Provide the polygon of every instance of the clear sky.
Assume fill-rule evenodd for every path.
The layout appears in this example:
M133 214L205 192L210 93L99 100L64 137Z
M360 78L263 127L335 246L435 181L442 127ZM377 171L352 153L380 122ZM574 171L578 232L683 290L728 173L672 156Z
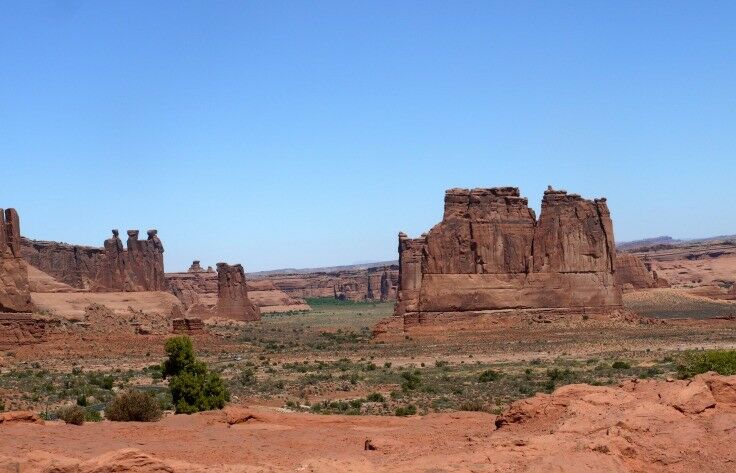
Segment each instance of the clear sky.
M0 206L19 209L24 236L100 246L111 228L157 228L166 248L167 270L184 270L192 260L240 262L249 270L346 264L396 258L397 232L418 235L440 220L445 188L518 185L536 209L548 183L590 197L607 196L618 241L668 234L680 238L736 233L736 2L690 1L444 1L266 1L2 1L0 12Z

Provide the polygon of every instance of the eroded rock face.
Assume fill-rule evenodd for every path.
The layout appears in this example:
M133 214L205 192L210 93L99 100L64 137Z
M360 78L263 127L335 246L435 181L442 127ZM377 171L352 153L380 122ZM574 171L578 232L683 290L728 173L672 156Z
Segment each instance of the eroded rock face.
M218 299L216 310L218 316L231 319L247 321L260 320L260 310L249 300L247 289L244 270L241 264L231 265L224 263L217 263L218 289Z
M74 288L99 292L133 292L166 290L163 257L164 248L156 230L149 230L147 240L138 240L139 230L127 230L128 237L126 247L120 238L118 229L113 229L111 237L104 241L103 248L67 244L58 242L30 240L23 238L21 242L21 254L26 262L57 280Z
M166 285L163 258L164 247L157 235L157 230L149 230L147 240L138 240L139 230L127 230L128 237L125 250L117 230L112 230L112 237L104 241L104 250L95 279L93 290L100 292L124 292L157 291L166 290Z
M190 268L187 272L171 273L166 274L167 285L172 293L178 297L187 311L200 316L206 316L206 310L213 310L218 301L218 275L214 271L194 270ZM276 287L270 279L252 280L246 277L246 286L248 293L248 298L259 308L262 313L275 312L304 311L311 310L303 299L290 296Z
M278 274L257 278L257 280L270 280L278 288L294 298L310 298L333 297L339 300L366 301L375 300L387 301L396 299L396 292L398 285L398 265L328 272L319 272L292 274Z
M199 260L194 260L196 261L193 261L189 269L188 268L188 272L203 272L204 270L201 266Z
M669 283L665 280L658 277L657 272L651 270L651 264L647 264L644 260L635 255L626 253L618 253L616 260L616 282L623 290L634 289L645 289L659 287L669 287Z
M33 310L30 293L27 266L21 255L20 225L18 213L13 209L0 210L0 312L28 312Z
M543 197L541 214L538 220L517 188L505 187L485 189L451 189L446 192L444 219L421 238L412 239L399 233L399 290L395 316L404 317L404 326L431 322L434 315L513 309L561 309L570 308L595 310L621 308L621 292L614 279L616 257L612 223L605 199L587 200L577 195L548 188Z
M73 245L59 242L31 240L26 238L21 238L21 253L23 258L27 263L52 277L58 281L74 288L88 290L93 287L101 259L104 254L104 249L87 246Z

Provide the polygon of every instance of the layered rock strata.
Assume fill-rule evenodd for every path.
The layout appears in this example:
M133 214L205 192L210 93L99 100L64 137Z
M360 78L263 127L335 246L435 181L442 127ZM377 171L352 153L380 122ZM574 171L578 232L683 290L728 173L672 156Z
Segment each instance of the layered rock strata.
M391 266L337 271L331 272L319 272L292 274L274 274L253 279L259 281L267 280L272 282L276 287L294 298L322 298L333 297L340 300L365 301L388 301L396 299L396 292L398 285L398 266Z
M216 307L216 312L218 316L231 319L249 321L260 320L260 310L249 300L244 271L242 265L238 264L230 266L226 263L217 263L218 289L218 299Z
M46 320L31 314L35 307L31 299L27 265L21 256L20 222L18 214L15 209L0 210L0 349L7 349L21 345L40 342L44 340L46 335Z
M100 248L49 241L30 240L22 237L21 244L21 254L25 261L30 265L51 276L58 281L74 288L90 290L94 286L99 266L104 250Z
M0 209L0 312L28 312L33 310L33 305L31 301L27 266L21 255L20 225L18 213L13 208L4 210Z
M112 236L104 242L103 248L75 245L50 241L41 241L22 239L22 257L31 265L62 283L73 288L98 292L134 292L166 290L163 256L164 249L156 229L148 230L146 240L139 240L139 230L127 230L128 237L125 247L119 236L118 230L112 230Z
M104 241L104 253L100 262L93 290L100 292L126 292L159 291L166 290L163 256L164 249L155 229L147 232L147 240L139 240L139 230L127 230L128 237L125 250L117 230L112 230L112 237Z
M241 264L231 265L224 263L218 263L216 276L206 272L196 271L185 273L175 273L173 277L169 274L169 279L172 283L172 291L184 305L188 317L196 317L204 319L216 317L242 321L251 321L260 320L261 311L253 302L249 296L244 269ZM214 295L212 289L213 283L217 289ZM182 274L188 274L188 278L181 277Z
M201 312L202 308L211 309L217 305L218 299L218 275L213 271L204 271L192 266L188 272L170 273L166 274L167 283L172 293L178 297L187 311L194 308L194 312ZM262 313L300 311L311 310L303 299L290 296L276 287L270 279L252 280L246 277L246 286L248 293L248 298L259 308Z
M181 334L192 335L197 334L204 333L205 329L204 324L202 320L198 318L178 318L172 320L172 332L175 334Z
M621 308L621 291L614 278L616 255L611 217L605 199L586 200L578 195L548 188L544 195L539 220L515 187L476 189L451 189L446 192L443 220L420 238L411 239L404 233L399 233L399 288L394 317L401 319L404 329L415 325L430 324L435 320L447 320L447 315L471 316L491 311L518 310L562 311L572 309L586 313L603 313Z

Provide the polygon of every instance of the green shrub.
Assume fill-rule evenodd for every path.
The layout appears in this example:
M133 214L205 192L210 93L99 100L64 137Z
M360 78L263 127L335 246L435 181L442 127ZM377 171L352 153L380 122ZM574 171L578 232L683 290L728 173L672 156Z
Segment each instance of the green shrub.
M415 406L410 404L410 405L399 407L396 409L395 414L397 416L404 416L415 415L417 411L416 407Z
M208 371L204 363L197 362L196 367L192 367L172 378L169 385L175 408L177 413L189 414L202 411L217 409L222 409L229 400L229 393L219 374Z
M89 404L88 403L86 396L83 394L77 397L76 403L78 406L85 407Z
M365 399L369 402L385 402L385 399L383 395L379 393L375 392L370 394Z
M631 365L627 362L623 361L616 361L612 363L611 367L614 369L630 369Z
M712 350L700 352L691 352L683 356L677 367L679 378L687 378L710 371L714 371L722 375L732 375L736 374L736 350Z
M195 363L196 359L194 354L192 342L190 338L186 336L178 336L167 339L165 343L165 350L169 358L163 362L162 373L163 378L170 376L175 376L182 372Z
M99 411L87 409L85 411L85 421L88 422L99 422L103 419Z
M481 373L479 377L479 382L483 382L483 383L495 381L500 377L500 374L496 371L490 369Z
M256 379L255 376L255 370L252 368L246 368L241 372L240 379L241 384L246 385L250 385L254 383Z
M60 409L57 413L58 418L62 420L66 423L76 425L81 425L85 422L86 412L82 407L75 405L71 406L68 406Z
M164 346L169 358L163 362L163 377L171 377L169 387L176 412L188 414L213 409L222 409L230 397L229 393L219 374L208 370L207 366L203 362L196 360L191 339L185 336L170 337Z
M162 416L162 412L158 402L154 396L144 392L131 390L117 395L107 406L105 410L105 417L109 420L127 422L131 421L146 422L151 422L159 420Z
M406 371L401 373L401 377L403 378L401 385L403 391L409 391L417 389L422 383L421 377L419 371L409 372L411 371Z

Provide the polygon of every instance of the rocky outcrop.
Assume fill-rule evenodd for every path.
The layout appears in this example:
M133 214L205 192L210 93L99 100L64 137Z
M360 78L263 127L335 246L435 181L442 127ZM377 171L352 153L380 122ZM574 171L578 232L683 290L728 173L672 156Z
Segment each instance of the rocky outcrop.
M238 264L232 266L225 263L217 263L218 290L218 299L216 307L216 314L221 317L237 320L248 321L260 320L260 310L249 300L244 271L242 265Z
M74 245L59 242L31 240L22 237L21 242L21 254L25 261L30 265L51 276L59 282L78 289L91 289L94 284L100 261L104 253L103 249L88 246Z
M443 220L420 238L413 239L399 233L399 288L395 316L403 319L404 329L417 324L431 324L435 318L449 314L469 315L497 310L563 310L571 308L598 313L621 308L621 292L614 279L616 257L612 223L605 199L587 200L578 195L548 188L543 197L541 214L538 221L526 198L520 196L518 188L504 187L483 189L451 189L446 192Z
M167 285L172 293L178 297L186 310L192 309L194 313L200 313L204 310L210 310L218 304L218 275L213 271L194 270L190 268L188 272L170 273L166 274ZM259 308L262 313L300 311L312 310L303 299L292 297L279 289L269 279L253 280L246 278L246 286L248 293L248 298ZM193 263L192 267L196 267Z
M172 332L175 334L179 334L192 335L197 334L204 333L205 329L204 324L202 320L198 318L178 318L172 320Z
M125 292L158 291L166 290L163 256L164 249L155 229L147 232L148 236L147 240L138 240L139 230L127 230L128 238L124 249L117 230L112 230L112 237L104 242L104 253L100 262L93 289L99 292Z
M669 287L669 283L665 280L658 277L657 272L651 270L651 264L632 254L624 253L618 253L616 260L616 270L615 274L617 283L623 290L640 289L644 289L660 287Z
M387 301L396 299L396 292L398 285L398 265L381 267L374 267L363 269L354 269L329 272L321 272L286 274L273 274L255 278L256 281L269 280L278 288L294 298L322 298L333 297L340 300L365 301Z
M133 292L166 290L163 257L164 248L155 230L149 230L147 240L138 240L139 230L127 230L128 237L125 248L120 238L118 230L113 230L111 238L105 240L103 248L75 245L57 242L22 239L22 257L31 265L62 283L74 288L99 292Z
M29 313L0 313L0 350L6 350L14 347L38 343L45 341L47 333L47 322L44 318L35 316Z
M188 272L204 272L205 270L201 267L200 262L199 260L194 260L196 261L193 261L189 269L188 268Z
M30 293L27 266L21 255L20 224L18 213L13 209L0 210L0 312L28 312L33 310Z
M196 317L204 319L218 317L242 321L249 321L260 320L260 309L250 300L244 270L241 264L231 265L224 263L218 263L216 276L205 272L198 272L176 273L168 276L172 284L172 291L182 302L186 308L188 317ZM212 283L216 284L216 296L213 298ZM183 273L189 277L183 278Z

